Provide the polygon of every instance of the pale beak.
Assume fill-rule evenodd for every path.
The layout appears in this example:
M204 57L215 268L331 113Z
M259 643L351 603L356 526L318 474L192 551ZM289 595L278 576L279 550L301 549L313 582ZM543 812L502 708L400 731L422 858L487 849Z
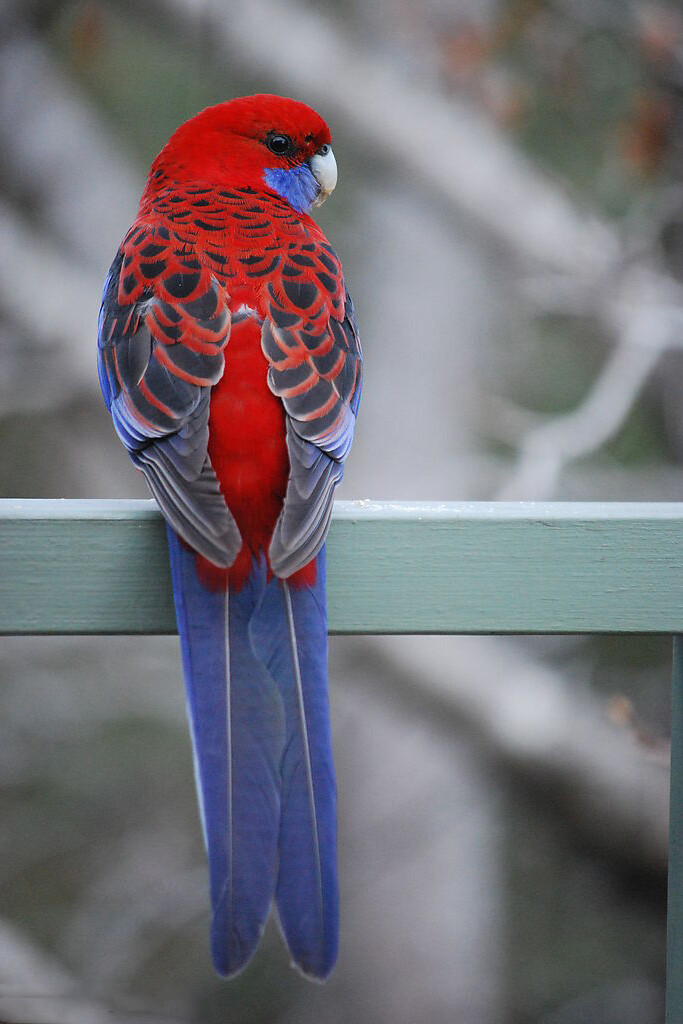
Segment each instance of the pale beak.
M324 145L320 151L310 158L309 162L312 172L320 187L320 191L313 203L312 207L320 207L335 188L337 181L337 166L333 151L329 145Z

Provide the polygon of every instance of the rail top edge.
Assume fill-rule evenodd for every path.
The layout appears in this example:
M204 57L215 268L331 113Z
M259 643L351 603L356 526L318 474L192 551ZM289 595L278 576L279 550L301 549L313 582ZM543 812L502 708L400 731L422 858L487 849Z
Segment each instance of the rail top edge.
M520 520L555 522L567 521L638 520L683 520L683 502L594 502L405 501L358 499L335 501L333 516L334 520L407 520L411 521ZM162 518L153 499L78 499L60 498L48 499L0 498L0 521L19 520L144 520Z

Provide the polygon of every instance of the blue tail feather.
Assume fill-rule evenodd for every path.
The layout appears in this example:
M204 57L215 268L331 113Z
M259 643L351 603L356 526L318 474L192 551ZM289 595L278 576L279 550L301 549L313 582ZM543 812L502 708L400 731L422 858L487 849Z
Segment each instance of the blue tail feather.
M174 531L168 528L173 588L180 637L200 808L209 862L212 915L211 943L214 963L219 973L230 976L243 968L257 947L274 895L283 932L296 965L308 976L322 979L330 973L337 955L338 905L336 862L336 793L332 757L327 686L327 639L324 548L318 556L315 587L292 588L276 578L267 579L265 563L254 563L249 580L238 592L208 590L197 577L194 554L182 545Z
M314 587L294 588L277 580L272 581L251 626L250 635L277 684L284 707L286 740L282 760L282 801L279 846L280 855L276 899L280 924L295 963L306 976L323 979L329 975L336 961L338 944L338 892L336 854L336 789L332 753L327 677L327 623L325 599L325 548L317 555L317 579Z
M213 591L204 586L196 575L194 554L183 547L174 531L168 529L172 575L201 814L209 862L212 913L211 944L214 963L218 973L229 976L241 971L255 951L266 922L276 881L280 811L280 763L284 741L282 704L275 684L253 652L248 637L248 623L262 588L253 576L239 593Z

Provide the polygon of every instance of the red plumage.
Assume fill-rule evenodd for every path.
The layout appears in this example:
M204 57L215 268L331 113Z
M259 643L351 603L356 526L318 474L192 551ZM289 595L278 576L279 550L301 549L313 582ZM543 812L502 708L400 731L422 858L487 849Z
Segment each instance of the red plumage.
M286 444L284 407L267 387L267 363L260 346L260 329L255 321L250 318L233 328L227 352L225 373L213 390L209 423L209 454L223 494L240 530L244 545L229 571L219 569L198 555L200 578L212 587L222 586L228 577L233 586L240 588L249 575L253 557L266 551L283 504L289 472L289 461ZM289 582L311 584L315 581L315 560L291 578Z
M306 105L274 96L255 96L234 100L205 110L181 126L153 162L136 220L122 245L115 309L110 309L107 342L115 342L119 333L134 336L141 322L151 336L151 358L175 378L197 387L211 387L208 454L222 494L239 530L243 547L231 565L221 563L208 551L198 557L202 578L216 587L227 579L239 588L249 574L252 558L267 551L283 507L291 469L286 434L287 417L302 418L302 436L325 450L328 439L347 432L360 392L360 352L352 310L337 258L317 224L264 182L267 168L288 171L310 160L331 139L325 122ZM125 404L137 427L154 437L159 426L170 431L188 418L186 407L177 410L164 382L143 371L134 392L118 362L120 351L101 342L113 392L123 386ZM291 138L292 152L279 157L263 143L275 131ZM314 581L315 568L310 559L285 575L296 584ZM196 540L175 523L180 535L196 549Z

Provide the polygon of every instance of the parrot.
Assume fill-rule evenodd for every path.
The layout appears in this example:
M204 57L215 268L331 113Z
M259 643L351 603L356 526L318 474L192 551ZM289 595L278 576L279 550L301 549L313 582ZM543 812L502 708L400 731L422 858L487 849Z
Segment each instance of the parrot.
M325 543L334 497L352 441L362 388L362 352L354 309L337 255L311 214L336 188L337 166L326 121L305 103L280 96L262 94L225 100L200 112L178 127L152 164L136 216L106 275L98 324L98 371L101 390L117 435L144 478L165 519L201 824L208 858L211 956L218 974L230 978L245 967L258 947L272 904L294 966L308 979L326 980L338 955L339 914L336 791L329 712Z

